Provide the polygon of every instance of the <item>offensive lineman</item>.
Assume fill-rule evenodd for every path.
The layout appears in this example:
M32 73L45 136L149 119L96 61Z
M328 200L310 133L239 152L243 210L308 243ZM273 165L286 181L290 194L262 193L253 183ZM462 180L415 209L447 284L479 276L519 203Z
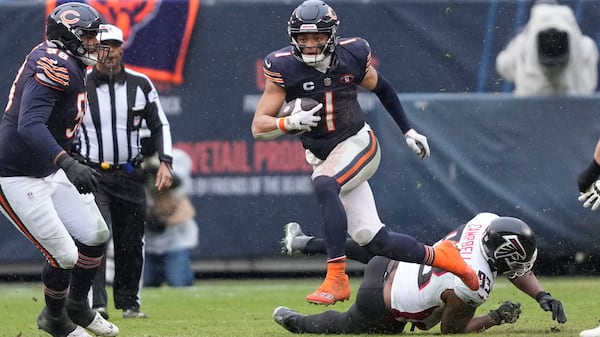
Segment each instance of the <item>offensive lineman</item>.
M313 166L312 182L322 213L327 251L327 273L323 284L314 292L306 297L307 302L327 305L349 299L351 292L345 265L344 243L347 231L354 240L374 254L386 256L394 259L436 266L458 275L471 289L477 289L478 284L475 272L463 262L453 243L447 241L434 248L423 244L406 235L388 232L379 218L368 179L375 173L380 161L380 148L374 133L365 121L357 99L357 90L359 86L375 93L405 135L407 143L421 159L430 155L427 138L411 128L397 95L389 82L379 74L371 64L371 52L369 44L361 38L337 39L339 21L333 9L321 0L307 0L294 10L288 22L288 31L292 45L270 53L264 60L264 73L267 79L264 92L257 105L252 125L253 136L257 139L273 139L287 132L307 131L299 136L306 151L306 161ZM300 97L310 97L322 103L307 112L299 108L287 117L276 118L283 103Z
M73 159L65 150L70 148L85 111L86 96L85 83L85 67L102 61L107 52L99 44L97 36L101 18L95 9L83 3L64 3L52 11L47 20L47 40L39 44L28 54L17 75L9 94L9 100L0 124L0 202L4 215L40 250L47 260L42 273L42 279L46 305L37 318L38 327L54 337L92 337L86 330L98 336L118 336L119 329L90 308L87 297L94 276L102 258L109 231L96 205L92 194L98 185L93 170Z
M457 240L463 257L477 272L480 280L480 288L476 291L470 290L453 275L439 269L413 263L399 262L378 256L371 259L366 268L356 301L347 312L329 311L313 315L303 315L284 307L276 308L273 315L276 322L293 333L336 334L358 334L371 333L384 334L401 333L408 321L421 330L428 330L441 322L441 333L459 333L478 332L503 323L515 323L520 313L520 304L506 301L498 308L485 315L474 317L476 308L487 300L493 288L498 274L506 275L516 287L536 300L544 311L552 311L552 318L563 324L567 319L561 302L547 293L531 270L537 257L537 245L532 231L520 218L502 217L492 213L480 213L444 238L448 240ZM286 236L284 243L289 247L301 247L285 241L294 239ZM303 236L301 230L296 230L297 237Z

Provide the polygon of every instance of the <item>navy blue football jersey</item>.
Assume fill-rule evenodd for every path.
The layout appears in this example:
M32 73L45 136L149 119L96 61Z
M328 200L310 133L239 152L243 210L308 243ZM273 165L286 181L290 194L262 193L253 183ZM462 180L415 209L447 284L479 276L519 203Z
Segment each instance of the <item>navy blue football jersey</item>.
M338 40L332 59L330 69L323 73L299 60L293 55L291 46L275 51L266 56L263 63L263 67L266 78L285 89L287 102L299 97L310 97L322 103L324 108L320 111L321 120L318 125L310 131L299 136L305 148L309 150L319 158L324 159L336 145L358 132L365 124L363 113L357 99L357 93L358 87L366 75L366 70L371 60L371 50L367 41L360 38L347 38Z
M17 75L9 94L9 100L0 124L0 176L24 176L43 177L55 172L59 168L51 162L57 154L64 149L68 152L75 137L85 111L86 96L85 89L85 66L77 59L58 48L51 42L46 41L38 45L28 54Z

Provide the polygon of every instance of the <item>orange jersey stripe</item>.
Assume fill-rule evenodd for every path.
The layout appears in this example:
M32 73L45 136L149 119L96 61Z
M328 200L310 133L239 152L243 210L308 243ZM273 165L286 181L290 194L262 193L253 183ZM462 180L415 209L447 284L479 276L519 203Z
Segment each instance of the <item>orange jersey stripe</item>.
M5 214L14 225L35 245L42 253L46 258L49 263L54 267L59 268L59 266L57 262L47 250L42 246L40 242L36 240L19 218L14 211L7 200L2 190L0 188L0 204Z
M356 160L353 161L350 165L340 172L340 174L336 176L336 180L338 184L343 185L346 183L372 159L375 154L377 150L377 140L373 132L370 131L369 133L371 140L370 144L365 153Z

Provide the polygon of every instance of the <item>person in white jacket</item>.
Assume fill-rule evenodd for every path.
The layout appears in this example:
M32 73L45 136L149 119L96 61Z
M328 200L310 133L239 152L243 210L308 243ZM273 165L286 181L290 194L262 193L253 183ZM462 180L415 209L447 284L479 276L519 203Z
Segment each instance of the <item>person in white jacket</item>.
M521 32L512 39L503 51L498 54L496 61L496 69L503 78L515 84L514 95L519 96L580 95L592 94L596 89L597 83L598 48L594 40L582 33L571 8L565 5L560 5L556 0L537 0L532 7L529 20Z

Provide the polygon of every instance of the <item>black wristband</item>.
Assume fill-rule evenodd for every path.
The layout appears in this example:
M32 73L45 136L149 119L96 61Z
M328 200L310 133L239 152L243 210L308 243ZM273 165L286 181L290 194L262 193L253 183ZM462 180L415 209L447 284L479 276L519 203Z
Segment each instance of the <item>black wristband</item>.
M547 295L551 296L549 295L551 294L544 291L540 291L535 297L538 302L542 299L541 298Z
M593 159L591 163L579 174L577 182L580 192L584 192L593 184L595 180L597 180L600 175L600 165Z

